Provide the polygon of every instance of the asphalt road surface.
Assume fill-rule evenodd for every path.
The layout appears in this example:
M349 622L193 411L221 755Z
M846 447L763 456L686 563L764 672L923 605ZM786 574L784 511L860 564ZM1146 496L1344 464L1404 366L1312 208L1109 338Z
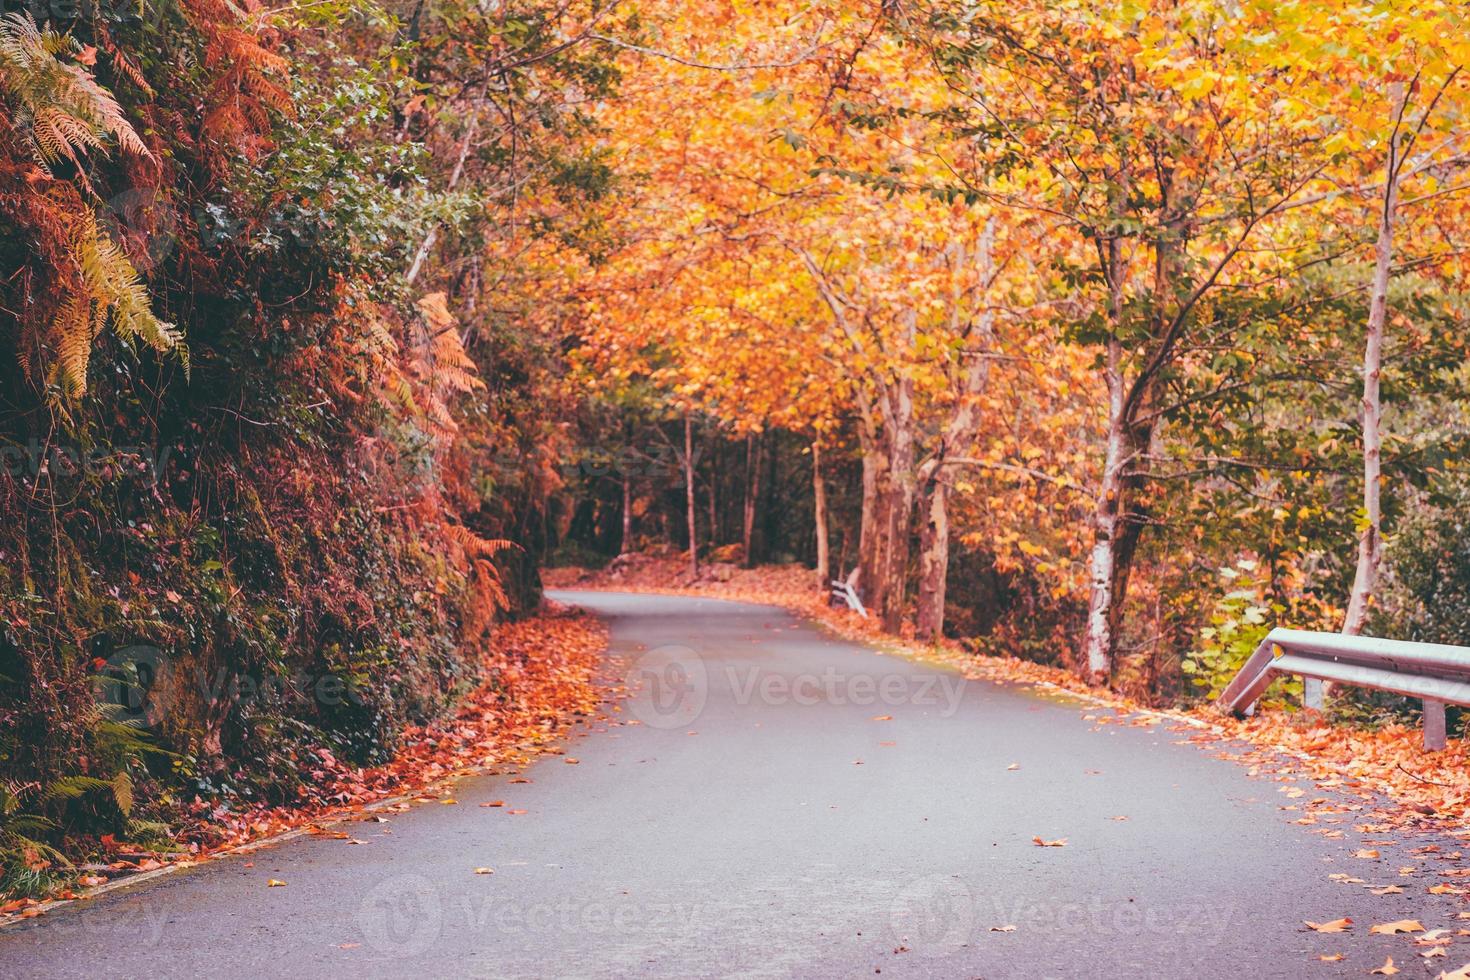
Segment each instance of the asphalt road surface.
M566 746L579 765L547 755L522 774L469 778L454 790L459 805L424 804L380 822L343 824L362 845L316 836L216 862L59 910L0 932L0 977L860 977L1361 977L1391 954L1407 978L1459 967L1470 955L1423 961L1409 937L1368 935L1369 924L1417 916L1427 928L1455 925L1453 899L1425 895L1425 877L1405 881L1404 894L1372 897L1364 885L1332 882L1332 872L1392 885L1403 856L1386 847L1380 861L1352 857L1363 838L1347 819L1337 841L1294 825L1279 786L1187 743L1181 730L1095 724L1086 705L962 678L833 638L778 609L706 599L567 592L556 597L592 608L612 623L611 669L635 679L639 691L614 716L636 724L598 725ZM1302 932L1302 920L1355 919L1350 934Z

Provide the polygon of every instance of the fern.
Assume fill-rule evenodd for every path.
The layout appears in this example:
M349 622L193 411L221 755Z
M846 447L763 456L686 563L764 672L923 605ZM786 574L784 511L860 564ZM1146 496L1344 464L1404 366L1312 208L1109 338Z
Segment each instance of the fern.
M416 341L410 349L409 371L425 387L424 413L432 425L441 432L452 433L458 429L449 409L449 402L454 395L485 389L485 384L478 376L477 367L464 348L457 321L449 309L446 294L439 290L424 296L416 304L420 314Z
M68 244L82 288L65 299L53 321L57 356L52 379L66 398L78 398L86 392L91 347L96 337L109 322L114 333L126 342L140 342L160 353L173 352L180 358L187 377L189 361L181 332L174 325L161 321L152 311L149 296L141 278L121 249L103 233L90 213L77 218Z
M83 184L86 176L80 174L81 159L89 150L105 147L110 139L126 152L150 160L152 155L126 118L115 97L81 66L62 62L59 56L79 53L81 49L76 39L49 29L42 31L28 14L12 13L0 17L0 90L10 103L17 129L28 137L36 163L49 176L54 165L66 160L77 166Z
M78 799L92 792L105 792L110 795L114 789L111 781L89 776L74 775L55 780L47 786L41 798L42 803Z

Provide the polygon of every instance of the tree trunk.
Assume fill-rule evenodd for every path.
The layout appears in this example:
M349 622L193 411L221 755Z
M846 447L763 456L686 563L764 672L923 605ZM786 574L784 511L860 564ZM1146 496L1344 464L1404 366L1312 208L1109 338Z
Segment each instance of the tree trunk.
M895 634L901 632L904 617L911 535L916 492L915 455L915 435L913 421L913 384L911 379L901 379L883 400L885 437L889 450L886 485L882 497L881 601L877 603L885 631Z
M1388 150L1387 173L1380 216L1363 366L1362 424L1364 479L1364 525L1360 533L1356 570L1342 633L1356 635L1362 631L1376 586L1382 558L1381 511L1381 403L1380 386L1383 337L1387 316L1387 297L1392 268L1402 135L1400 127L1396 125ZM1394 118L1401 121L1407 93L1402 83L1394 83Z
M932 459L926 462L918 474L924 513L920 533L920 560L916 630L919 639L938 643L943 637L949 555L948 486L944 481L946 462L952 454L965 451L978 433L982 417L979 399L989 384L990 354L997 349L993 308L985 308L974 322L975 334L983 349L977 354L971 353L969 362L957 380L956 403ZM959 335L962 297L960 287L962 273L968 261L963 241L955 241L948 248L954 271L950 300L951 333ZM979 237L975 262L980 271L982 293L992 286L994 273L993 252L996 219L990 217Z
M927 488L925 512L920 535L920 562L916 624L916 638L926 642L939 642L943 636L949 555L949 521L947 509L948 485L943 481L941 469L936 471Z
M747 456L746 460L747 478L743 517L742 542L744 567L751 568L755 566L755 535L757 508L761 486L761 463L762 445L759 436L753 433L747 435Z
M816 544L816 573L818 592L824 594L831 588L830 547L828 533L826 486L822 469L821 448L820 440L814 440L811 445L812 451L814 509L814 517Z
M699 567L697 551L696 496L694 466L692 417L687 411L684 417L684 475L685 473L690 573L691 579L698 579Z
M1105 683L1110 674L1116 639L1116 605L1120 600L1116 589L1117 550L1125 493L1124 471L1129 461L1129 442L1123 417L1125 395L1121 363L1122 355L1121 342L1109 338L1106 359L1106 378L1109 395L1109 423L1103 472L1095 504L1093 520L1094 542L1090 563L1090 600L1084 651L1086 676L1094 684Z
M875 606L875 597L881 597L881 585L879 579L879 556L882 550L879 546L879 491L886 465L880 452L871 413L871 406L865 397L860 396L859 400L862 413L860 432L862 475L861 517L857 561L859 573L857 586L865 604Z
M719 529L719 519L717 492L719 480L719 455L720 441L717 431L712 437L710 443L710 473L707 490L708 520L707 537L711 548L719 547L721 540Z
M622 509L621 520L622 528L619 554L625 555L630 553L632 542L632 479L627 467L624 467L622 478Z

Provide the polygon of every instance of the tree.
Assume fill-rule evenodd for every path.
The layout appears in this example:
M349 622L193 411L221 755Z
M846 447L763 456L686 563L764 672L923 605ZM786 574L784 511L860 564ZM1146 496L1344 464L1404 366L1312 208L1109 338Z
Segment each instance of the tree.
M1073 338L1096 349L1106 396L1106 434L1091 521L1094 537L1084 655L1088 676L1099 682L1110 674L1137 544L1149 520L1150 459L1158 450L1161 387L1187 357L1201 302L1265 258L1249 248L1314 180L1321 168L1304 139L1276 125L1271 109L1250 96L1269 70L1232 42L1232 20L1212 4L1055 7L1044 3L940 2L918 6L903 24L906 34L930 53L956 93L951 140L933 148L965 165L959 191L1007 208L1044 216L1056 232L1052 265L1085 313ZM1277 258L1301 249L1295 242L1274 242ZM960 139L971 133L978 148L964 156Z

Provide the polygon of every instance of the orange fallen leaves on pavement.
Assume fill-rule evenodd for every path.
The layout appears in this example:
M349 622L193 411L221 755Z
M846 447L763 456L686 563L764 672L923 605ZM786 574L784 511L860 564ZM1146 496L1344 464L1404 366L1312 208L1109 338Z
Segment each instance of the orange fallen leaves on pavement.
M285 887L287 883L282 880L272 878L268 879L267 886L272 888L277 887Z
M1370 971L1370 974L1377 975L1391 976L1400 972L1394 964L1392 957L1388 956L1385 962L1382 966Z
M1344 917L1338 919L1320 923L1311 921L1305 921L1305 925L1312 931L1324 933L1338 933L1349 929L1353 923L1352 918Z
M1416 919L1405 919L1387 923L1377 924L1370 927L1370 934L1391 935L1424 931L1424 926Z
M1046 840L1039 836L1034 836L1032 840L1035 845L1043 847L1059 847L1066 846L1067 842L1067 838L1061 838L1053 840Z

